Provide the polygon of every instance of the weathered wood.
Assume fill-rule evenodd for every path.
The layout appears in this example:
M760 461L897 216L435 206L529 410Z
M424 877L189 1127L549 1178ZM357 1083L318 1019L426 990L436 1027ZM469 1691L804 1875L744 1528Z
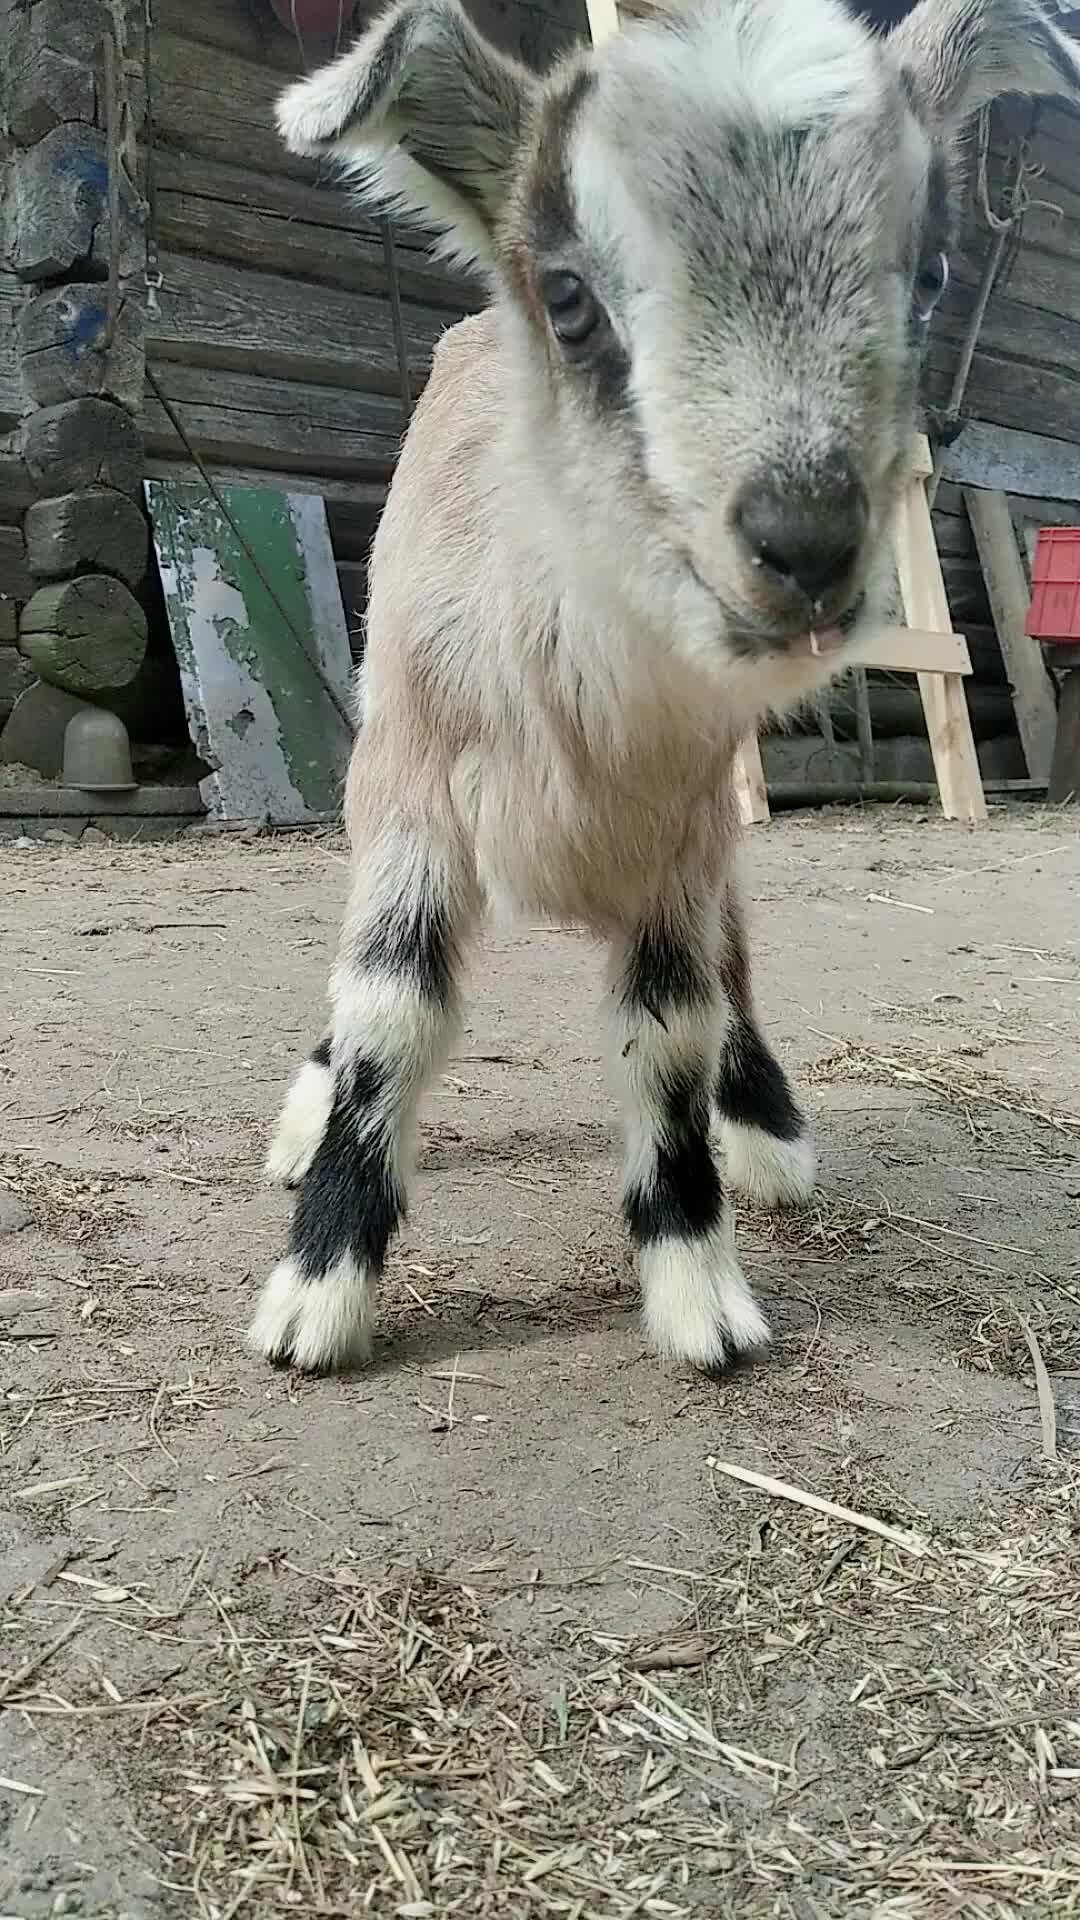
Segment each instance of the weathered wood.
M22 528L14 526L0 526L0 596L13 600L22 601L28 598L32 590L30 575L27 563L26 547Z
M107 261L111 242L107 206L108 168L104 133L93 127L66 124L56 127L32 148L16 153L12 167L11 194L14 234L11 263L21 281L46 281L71 273L91 261ZM121 182L120 271L132 273L139 262L140 235L135 204L126 185Z
M971 663L964 637L949 628L918 629L912 626L897 625L869 631L852 650L850 657L854 665L882 670L919 673L930 672L964 675L971 673Z
M339 179L315 184L165 149L156 158L159 243L166 251L230 261L235 264L386 297L386 267L381 230ZM399 223L394 230L399 283L403 299L436 308L444 307L456 316L484 305L485 293L477 281L430 257L430 237Z
M1057 713L1052 688L1044 667L1038 644L1026 634L1030 596L1024 568L1020 557L1007 498L1003 493L965 489L964 497L976 541L1002 655L1008 671L1018 729L1032 779L1047 778L1054 748Z
M1080 647L1057 648L1050 654L1055 663L1065 667L1060 689L1056 734L1048 786L1048 801L1055 805L1080 802Z
M252 167L313 181L316 172L315 163L287 153L277 133L272 107L282 87L282 74L259 61L224 49L209 59L204 45L158 26L154 42L154 122L160 143L234 164L239 155ZM294 70L302 70L299 49L294 42Z
M105 487L68 493L36 502L27 512L25 524L26 551L30 570L39 579L59 578L85 568L114 575L135 588L146 576L149 550L148 526L140 509L127 495Z
M12 636L7 633L5 625L4 604L0 601L0 727L6 723L18 698L37 678L33 668L14 645Z
M303 472L356 479L388 477L396 460L405 424L399 399L383 394L344 394L342 390L262 378L219 369L193 368L160 360L154 373L196 451L208 464L257 466L288 475ZM175 430L156 394L148 388L142 420L148 454L166 457L184 453Z
M139 430L128 411L113 401L90 397L41 408L29 414L22 425L21 446L29 477L38 492L46 496L100 485L127 495L140 494L143 471L143 445Z
M0 643L14 646L17 642L18 628L18 607L13 599L0 598Z
M93 123L95 107L95 87L92 66L50 46L33 46L31 34L25 34L12 61L9 88L9 123L12 137L23 146L42 140L53 128L62 124Z
M957 673L923 672L918 677L944 816L981 822L988 816L961 677ZM947 634L951 632L951 618L936 549L924 481L916 477L902 493L896 525L896 556L905 616L911 627Z
M6 433L18 420L26 409L20 370L18 342L18 317L26 297L24 287L10 270L0 265L0 432Z
M268 66L282 78L298 71L299 57L295 37L282 29L269 5L221 6L213 0L160 0L155 13L162 27L215 48L231 51ZM583 0L468 0L468 10L484 32L499 46L535 66L544 65L557 54L585 36L586 24Z
M1065 502L1080 501L1080 445L1056 438L1002 428L972 420L945 454L943 477L967 486ZM1072 418L1080 422L1080 412Z
M80 578L40 588L22 610L19 633L19 648L44 679L63 690L80 696L101 689L125 686L134 678L145 656L147 644L146 615L127 587L109 576L89 574Z
M147 321L147 356L325 385L397 393L399 376L389 304L385 297L358 295L180 255L162 254L164 282L161 317ZM449 322L446 313L406 304L402 313L415 393L426 377L434 344Z
M112 397L135 413L141 404L144 376L142 301L132 292L120 298L114 337L108 352L101 348L106 319L105 286L100 283L72 283L41 293L27 303L19 318L22 376L28 396L43 406L82 396Z
M0 437L0 525L16 525L21 528L23 514L33 497L33 490L22 455L19 434L13 431Z
M289 475L288 485L291 492L320 494L335 511L343 511L351 522L352 515L364 519L381 511L386 499L387 485L385 481L358 480L298 473ZM146 478L183 479L203 485L198 468L184 457L174 459L148 455L145 468ZM237 466L214 466L211 476L218 485L266 487L268 478L266 469Z

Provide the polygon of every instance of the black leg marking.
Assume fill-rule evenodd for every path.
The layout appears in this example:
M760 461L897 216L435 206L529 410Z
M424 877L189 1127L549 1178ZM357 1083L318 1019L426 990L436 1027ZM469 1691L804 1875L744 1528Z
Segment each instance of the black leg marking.
M641 1246L672 1238L699 1239L715 1231L723 1215L723 1186L709 1142L710 1107L707 1070L703 1067L675 1069L660 1076L656 1090L655 1149L651 1168L646 1168L629 1184L623 1199L624 1214L633 1237Z
M386 1132L388 1079L385 1070L369 1060L359 1059L338 1076L330 1119L298 1195L289 1246L305 1278L317 1282L346 1252L376 1275L381 1270L390 1238L404 1214L405 1200L394 1172L391 1147Z
M756 1127L784 1142L795 1140L804 1132L803 1118L782 1068L753 1022L747 1022L741 1014L735 1014L725 1043L717 1089L717 1101L722 1117L729 1122Z

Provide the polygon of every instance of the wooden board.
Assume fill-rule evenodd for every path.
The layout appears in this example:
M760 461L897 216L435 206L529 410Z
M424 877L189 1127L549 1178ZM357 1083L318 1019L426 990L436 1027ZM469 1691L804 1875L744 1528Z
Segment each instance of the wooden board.
M353 389L398 392L399 376L389 302L386 297L354 293L186 255L162 253L161 266L164 277L160 317L147 319L146 346L150 360L165 358L190 365L230 368L240 372ZM450 322L448 313L408 303L403 314L410 365L417 389L427 376L434 343Z
M225 369L194 367L155 358L153 372L200 457L213 466L264 468L293 477L306 472L318 477L323 491L336 480L387 480L395 465L405 425L399 396L387 394L342 394L340 389L240 373ZM148 386L141 420L148 454L165 459L185 457L183 447L157 395Z
M1057 707L1039 646L1026 632L1030 595L1026 574L1019 552L1008 500L1003 492L965 489L964 497L971 522L994 617L999 643L1008 674L1017 723L1031 778L1043 779L1049 776L1057 724Z
M982 821L988 816L961 676L956 672L924 671L917 675L943 811L947 818ZM948 635L952 633L951 617L934 538L931 516L923 478L916 475L901 497L895 536L896 557L906 620L912 628Z

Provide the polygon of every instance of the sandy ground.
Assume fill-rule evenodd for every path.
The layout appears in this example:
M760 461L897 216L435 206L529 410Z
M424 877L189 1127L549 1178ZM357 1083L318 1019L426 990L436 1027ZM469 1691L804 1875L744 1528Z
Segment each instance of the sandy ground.
M538 930L490 940L475 963L466 1040L426 1105L414 1210L386 1278L378 1365L364 1377L311 1381L267 1371L240 1344L255 1288L283 1243L287 1201L261 1188L260 1154L290 1074L317 1033L347 869L337 839L188 840L174 848L13 848L0 853L0 1603L0 1916L315 1913L912 1915L1080 1912L1080 1558L1075 1463L1080 1453L1080 835L1072 819L1015 812L978 833L887 811L781 819L747 843L761 1009L813 1112L823 1157L820 1201L795 1218L741 1217L740 1247L778 1336L769 1358L721 1384L658 1363L643 1350L616 1201L617 1143L598 1050L599 959L576 935ZM848 1521L734 1484L715 1463L746 1466L856 1511Z

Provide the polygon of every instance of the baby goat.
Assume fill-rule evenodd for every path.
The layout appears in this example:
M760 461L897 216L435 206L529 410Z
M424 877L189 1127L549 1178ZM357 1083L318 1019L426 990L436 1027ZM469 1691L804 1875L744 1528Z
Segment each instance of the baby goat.
M501 904L583 924L608 945L613 1049L628 1112L623 1211L639 1252L645 1329L658 1350L711 1369L765 1343L769 1332L738 1265L709 1129L719 1109L729 1188L766 1203L798 1202L811 1192L815 1161L802 1113L756 1021L733 869L732 755L748 728L826 684L866 622L881 619L890 516L910 459L921 343L947 274L956 133L970 114L1002 91L1080 92L1079 54L1035 0L924 0L887 39L876 38L835 0L666 0L601 48L576 51L540 80L485 42L456 0L398 0L335 62L283 93L278 127L293 152L344 157L371 199L443 232L443 249L487 274L493 305L445 333L408 435L373 549L358 737L346 792L353 884L332 985L331 1030L294 1082L268 1162L271 1176L298 1189L288 1254L265 1283L249 1338L270 1359L313 1370L363 1359L370 1349L374 1287L405 1206L405 1161L418 1099L449 1048L464 950L486 907Z

